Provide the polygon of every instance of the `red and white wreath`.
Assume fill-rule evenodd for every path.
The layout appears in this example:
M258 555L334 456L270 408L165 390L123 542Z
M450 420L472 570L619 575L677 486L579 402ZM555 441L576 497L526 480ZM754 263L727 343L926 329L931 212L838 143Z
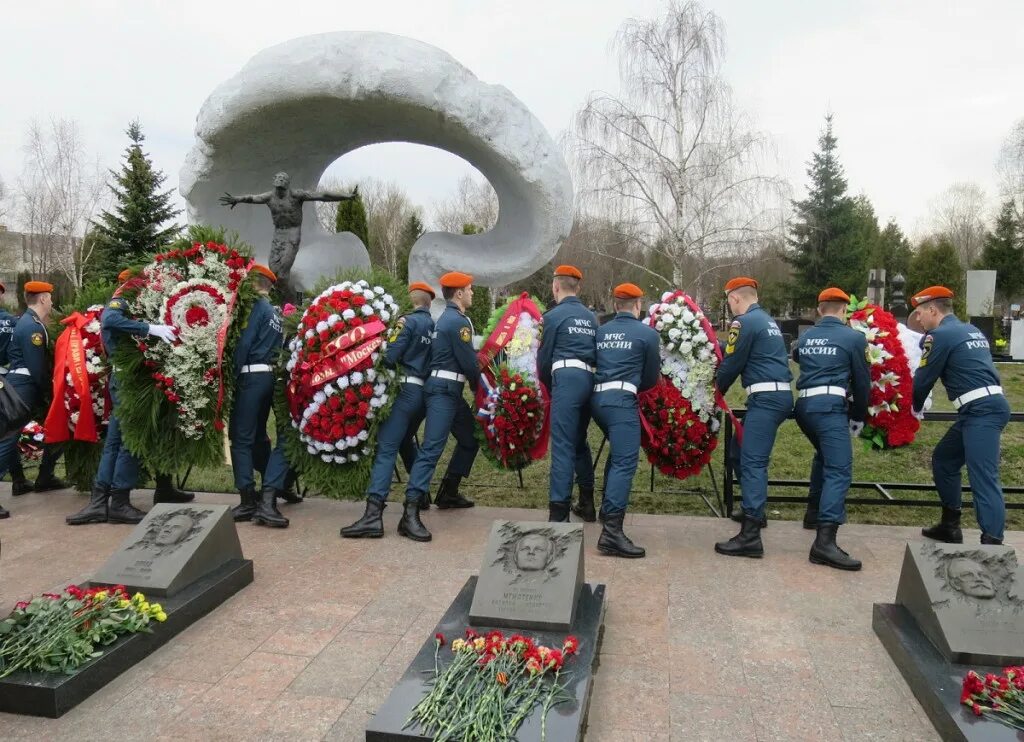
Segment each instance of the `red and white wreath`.
M98 427L106 424L109 411L107 404L106 386L105 382L109 369L101 339L101 317L104 305L92 305L87 308L85 315L88 320L81 329L81 343L85 359L85 370L87 375L93 413ZM81 414L82 400L76 388L71 372L67 371L65 375L65 383L64 406L68 413L68 422L71 434L75 432Z

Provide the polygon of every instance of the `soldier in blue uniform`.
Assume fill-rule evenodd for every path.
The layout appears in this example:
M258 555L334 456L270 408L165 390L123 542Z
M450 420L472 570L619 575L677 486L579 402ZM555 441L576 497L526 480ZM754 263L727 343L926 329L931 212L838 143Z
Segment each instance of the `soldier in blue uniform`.
M115 374L111 372L108 388L114 407L109 417L102 455L93 485L89 503L82 510L65 518L67 524L74 525L109 522L134 524L143 520L145 513L131 505L130 494L139 479L139 461L123 445L119 421L117 417L118 387ZM119 275L121 285L108 303L101 316L101 337L108 359L113 359L117 343L130 336L152 336L169 343L175 339L175 329L168 325L146 323L130 317L128 302L120 296L125 283L131 279L133 273L127 269Z
M458 494L460 480L469 474L479 446L474 434L475 424L474 416L462 394L467 381L474 392L479 384L480 368L472 343L473 331L472 323L465 313L472 303L472 276L457 271L441 275L440 282L447 305L437 322L431 345L430 371L424 386L426 413L424 437L407 484L405 509L398 532L416 540L429 540L429 534L419 518L419 501L429 493L430 482L449 435L453 433L457 444L445 477L435 499L438 509L473 507L474 503Z
M740 451L739 476L742 492L743 520L740 533L728 541L716 543L715 550L719 553L732 556L763 557L763 547L759 532L765 523L765 509L767 501L767 469L778 428L793 410L789 356L782 334L777 325L758 303L757 281L746 277L737 277L726 283L725 290L728 304L734 319L730 325L724 356L716 375L716 386L724 395L739 376L747 395L747 410L743 424L743 443Z
M660 337L654 329L640 322L643 291L633 283L623 283L613 289L614 318L596 330L596 369L591 403L593 417L608 440L610 450L606 461L601 512L602 530L597 547L602 554L631 558L645 557L645 550L632 542L623 532L623 522L638 462L641 440L641 423L637 394L655 386L660 376Z
M18 320L18 316L10 313L6 304L6 287L0 282L0 379L7 375L9 368L8 352L13 333ZM32 491L32 486L25 476L17 446L13 450L9 465L12 485L11 490L13 496L19 496Z
M415 310L411 313L400 318L390 333L384 359L385 366L398 370L401 386L388 417L381 424L377 437L377 448L368 486L366 508L363 516L354 523L341 529L341 536L348 538L383 536L382 513L385 507L396 462L401 447L410 443L412 436L423 420L425 411L424 388L430 362L431 340L435 325L430 313L430 304L436 294L429 284L418 282L409 285L409 295ZM402 519L404 527L401 533L416 541L430 541L431 535L417 516ZM407 501L407 511L421 504L421 500Z
M852 437L857 437L864 427L871 381L865 335L845 325L846 310L850 297L839 288L827 288L818 295L820 321L795 342L792 358L801 367L797 384L796 421L816 451L811 470L807 511L804 518L804 527L816 528L817 536L810 550L809 561L853 572L861 568L861 562L852 558L836 544L836 532L846 519L845 500L852 478ZM853 399L847 407L847 395Z
M249 274L258 295L237 343L232 360L235 383L234 399L229 426L230 451L235 485L240 494L240 504L231 510L235 522L251 521L258 525L286 527L289 521L277 510L275 493L270 492L257 495L254 472L257 468L255 450L266 437L266 431L273 400L275 381L274 364L282 347L283 336L281 315L267 298L277 278L265 265L255 264Z
M550 390L551 465L549 483L549 522L568 522L574 472L579 489L579 501L575 511L584 521L592 522L596 519L593 495L594 485L593 464L587 436L591 416L590 405L596 360L595 342L598 323L595 316L576 297L583 274L574 266L561 265L555 269L551 290L557 304L544 314L542 338L538 354L538 369L540 381Z
M935 383L940 379L959 416L935 447L932 458L932 472L942 505L941 522L935 526L921 530L925 537L948 543L962 543L961 520L962 485L961 472L966 464L982 544L1001 544L1004 535L1005 505L999 475L1001 433L1009 421L1010 409L993 363L988 340L978 328L960 321L952 312L953 292L942 286L932 286L913 296L911 302L926 334L922 340L922 356L913 380L913 413L923 419L924 404Z

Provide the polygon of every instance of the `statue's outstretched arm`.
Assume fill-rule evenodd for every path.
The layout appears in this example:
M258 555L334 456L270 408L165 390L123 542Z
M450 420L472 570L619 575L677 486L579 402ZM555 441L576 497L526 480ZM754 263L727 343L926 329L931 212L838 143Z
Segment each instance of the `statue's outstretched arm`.
M352 200L358 196L358 185L350 192L325 190L321 191L293 190L293 194L298 196L305 201L321 201L328 202Z
M232 208L238 203L257 204L267 204L272 196L272 191L260 194L246 195L236 197L226 193L218 199L222 205L226 205Z

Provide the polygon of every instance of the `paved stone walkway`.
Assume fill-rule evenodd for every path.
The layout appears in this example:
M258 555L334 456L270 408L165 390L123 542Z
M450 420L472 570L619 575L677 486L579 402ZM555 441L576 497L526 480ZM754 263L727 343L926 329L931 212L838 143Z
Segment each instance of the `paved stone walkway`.
M765 533L765 560L730 559L713 554L712 543L733 533L734 523L710 518L637 515L627 518L627 532L649 551L647 559L628 562L596 554L597 524L587 526L586 569L588 582L607 582L609 599L601 664L595 683L587 742L660 742L668 740L930 740L938 737L870 628L872 602L893 600L904 546L916 529L852 525L841 530L840 543L866 563L863 572L847 574L808 564L806 555L813 535L794 523L773 522ZM197 740L362 740L363 728L469 575L477 572L486 534L494 518L541 519L540 511L482 508L424 515L435 537L431 544L418 545L393 533L401 510L392 503L385 514L388 535L382 540L341 540L336 530L360 514L362 505L316 499L284 509L293 526L284 532L240 524L244 554L255 561L256 582L59 720L0 714L0 739L107 740L114 738ZM6 484L0 502L13 511L12 519L0 522L0 611L4 616L18 599L86 578L129 532L130 526L65 527L62 517L85 502L69 493L34 494L11 501ZM201 495L203 501L232 503L232 496ZM1021 533L1010 533L1008 542L1024 543Z

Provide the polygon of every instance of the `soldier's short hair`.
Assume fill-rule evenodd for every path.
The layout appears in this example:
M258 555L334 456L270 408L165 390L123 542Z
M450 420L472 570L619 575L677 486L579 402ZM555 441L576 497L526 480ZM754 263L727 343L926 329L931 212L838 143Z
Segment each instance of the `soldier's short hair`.
M931 302L941 314L950 314L953 310L953 300L950 298L942 297L931 300Z
M445 300L449 301L453 298L455 294L458 289L453 287L442 287L442 295Z
M746 299L756 300L758 297L757 289L751 286L742 286L733 290L731 293Z
M409 292L410 299L414 306L419 307L428 306L431 302L432 298L430 294L422 290L414 289Z
M558 275L553 278L555 282L562 290L576 292L581 284L580 280L572 276Z
M638 300L637 298L613 298L613 304L616 311L626 311L631 310L633 306Z
M829 301L827 302L822 302L818 304L818 311L822 314L837 314L848 305L844 302L838 301Z

